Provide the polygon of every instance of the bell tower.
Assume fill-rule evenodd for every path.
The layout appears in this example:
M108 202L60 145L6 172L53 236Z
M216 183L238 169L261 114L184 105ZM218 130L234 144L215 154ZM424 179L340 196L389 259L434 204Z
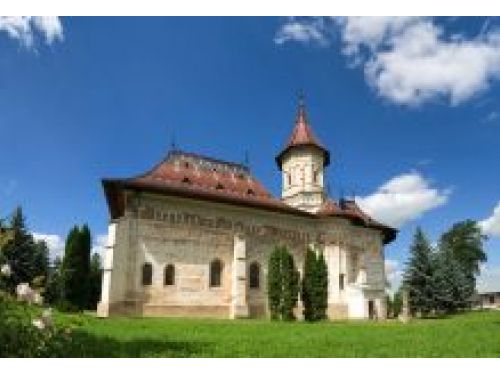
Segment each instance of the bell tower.
M295 124L292 133L286 145L276 158L277 165L282 172L282 198L284 202L291 206L313 213L317 212L321 207L325 200L324 172L330 161L330 153L316 138L308 121L303 96L300 94Z

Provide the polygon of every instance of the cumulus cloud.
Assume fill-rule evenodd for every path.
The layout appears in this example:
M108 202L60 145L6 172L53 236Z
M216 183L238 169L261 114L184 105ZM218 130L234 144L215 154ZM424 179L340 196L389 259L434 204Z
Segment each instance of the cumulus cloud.
M316 18L302 21L291 17L287 23L283 24L276 34L274 40L275 44L283 44L289 41L295 41L304 43L315 42L324 45L328 42L325 33L323 20L320 18Z
M22 16L0 16L0 32L5 32L10 37L18 41L27 48L33 47L35 34L41 34L44 38L46 43L51 44L56 41L63 41L63 28L59 17L41 16L42 17Z
M458 34L449 35L443 26L436 24L432 18L420 17L335 17L332 22L319 24L317 19L301 20L301 29L307 29L310 34L319 35L323 38L327 38L326 24L339 29L343 46L342 51L354 64L362 68L367 82L382 97L395 103L406 105L417 105L437 99L445 99L454 106L487 89L492 80L500 79L500 31L496 29L487 30L484 28L473 38ZM282 42L294 41L309 42L307 38L294 37L294 33L289 33L287 38L281 38ZM292 25L294 20L282 26L278 34L284 30L287 25Z
M34 232L32 235L36 241L45 241L49 249L49 257L52 261L57 257L63 257L64 253L65 243L65 239L61 236L57 234L48 234L44 233ZM95 237L93 242L91 251L94 253L98 253L102 258L104 254L107 241L107 235L101 234Z
M101 259L104 259L104 255L106 248L108 238L107 234L100 234L95 238L94 243L92 248L92 252L100 255Z
M55 259L57 257L62 257L64 252L65 243L64 239L60 236L56 234L50 234L40 233L34 232L33 236L36 241L45 241L49 249L49 256L51 260Z
M431 182L417 172L410 172L410 173L398 175L388 181L381 186L373 193L369 195L355 197L356 201L362 209L376 219L388 225L399 228L406 223L421 216L422 214L446 203L451 193L449 189L440 190L431 186Z
M481 227L483 233L490 236L500 236L500 201L499 201L490 217L487 218L479 222L479 226Z

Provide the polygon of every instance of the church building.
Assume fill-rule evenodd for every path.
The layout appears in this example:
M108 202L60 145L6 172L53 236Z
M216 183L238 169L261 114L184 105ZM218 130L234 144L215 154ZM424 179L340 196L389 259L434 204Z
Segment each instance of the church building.
M97 314L102 317L121 315L144 316L185 316L231 318L268 317L266 286L269 256L275 245L286 245L294 257L297 268L302 272L306 248L311 246L324 254L328 268L328 318L333 319L353 319L386 318L384 246L395 239L397 231L376 221L360 209L354 200L342 199L337 201L326 195L325 188L325 172L331 161L328 149L316 138L308 121L305 106L301 100L290 139L275 159L282 178L282 198L273 197L245 165L177 150L170 151L166 157L149 171L135 177L102 180L110 215L108 242L105 256L101 298ZM295 314L300 318L302 310L300 301Z

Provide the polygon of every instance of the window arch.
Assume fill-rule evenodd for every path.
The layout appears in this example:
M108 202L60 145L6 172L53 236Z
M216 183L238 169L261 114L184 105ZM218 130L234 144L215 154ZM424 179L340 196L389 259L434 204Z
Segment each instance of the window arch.
M210 266L210 273L209 277L210 287L216 287L221 286L222 272L223 266L222 261L218 259L215 259L211 261Z
M142 285L144 286L148 286L152 285L152 279L153 273L152 264L150 263L144 263L142 267Z
M250 264L249 271L249 287L255 289L261 288L260 287L260 267L259 263L255 262L254 262Z
M166 286L170 286L175 285L175 267L173 264L169 264L165 267L164 272L164 285Z

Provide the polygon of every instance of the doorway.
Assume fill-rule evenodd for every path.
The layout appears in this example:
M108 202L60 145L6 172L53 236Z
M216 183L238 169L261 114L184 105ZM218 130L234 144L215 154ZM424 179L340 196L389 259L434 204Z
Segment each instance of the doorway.
M375 319L375 305L373 300L369 300L368 303L368 311L369 319L371 320Z

